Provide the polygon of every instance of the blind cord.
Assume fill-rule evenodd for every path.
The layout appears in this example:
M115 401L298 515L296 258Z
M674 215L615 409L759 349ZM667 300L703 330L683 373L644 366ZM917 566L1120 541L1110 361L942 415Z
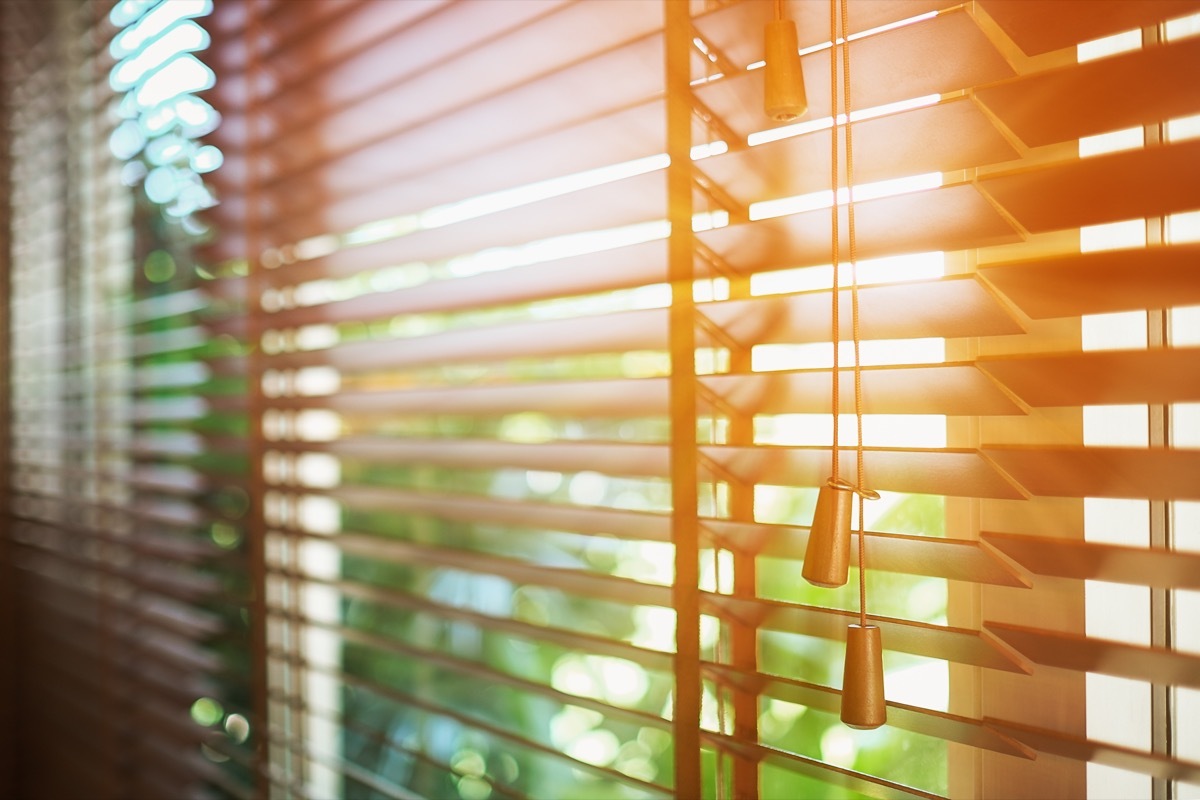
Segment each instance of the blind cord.
M837 27L836 0L830 0L830 95L832 120L831 129L831 178L832 196L831 231L832 289L831 312L832 327L831 334L833 349L831 390L832 414L832 477L835 484L840 478L839 416L840 412L840 317L839 300L840 282L839 278L840 244L838 197L838 181L839 173L837 113L838 103L837 80Z
M853 136L850 122L851 104L851 78L848 37L848 0L840 0L840 17L842 33L842 47L843 99L845 115L847 206L853 350L854 400L856 431L856 476L858 516L857 533L858 533L860 625L866 627L866 555L864 527L865 458L863 438L863 411L859 287L857 277L857 247L855 217L854 189ZM835 219L837 211L835 194ZM835 421L838 410L835 406ZM838 382L835 373L835 387Z

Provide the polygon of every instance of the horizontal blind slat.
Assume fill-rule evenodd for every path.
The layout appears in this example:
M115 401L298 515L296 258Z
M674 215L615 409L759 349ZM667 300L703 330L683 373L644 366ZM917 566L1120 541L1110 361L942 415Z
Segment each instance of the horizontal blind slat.
M557 749L532 740L516 736L490 723L441 707L413 694L343 673L339 676L348 684L359 687L383 697L433 713L455 719L464 724L538 753L569 764L574 768L614 780L619 783L630 784L650 793L654 796L670 796L669 790L626 775L610 768L598 766L573 758Z
M1040 665L1110 675L1157 684L1194 688L1200 688L1200 654L1188 653L1165 647L1150 647L1098 639L1076 634L994 622L985 622L985 629L1008 644L1025 657Z
M985 358L976 362L980 368L1028 404L1035 407L1196 402L1200 400L1200 348L1172 348L1139 351L1064 353L994 359Z
M328 495L349 508L369 510L382 510L400 514L430 515L448 520L509 525L589 534L600 533L649 541L670 542L669 518L662 514L606 507L559 504L431 491L407 491L402 489L360 486L344 486L330 491Z
M855 183L859 185L908 176L986 166L1015 159L1019 155L984 114L968 97L957 97L944 102L856 122L851 125L855 149ZM830 152L829 131L821 131L771 142L706 159L697 165L726 192L744 204L830 190ZM845 186L844 176L838 185Z
M1098 0L1093 3L1094 13L1080 14L1074 0L1050 0L1032 4L1022 0L981 0L980 5L1028 55L1036 55L1154 23L1200 10L1200 5L1194 0L1140 0L1132 3L1119 0Z
M1120 55L1024 76L976 91L975 98L993 113L1028 146L1036 147L1189 115L1200 111L1200 89L1190 80L1161 80L1160 75L1193 75L1200 67L1200 41L1193 39L1173 44L1163 44ZM1119 103L1107 102L1115 95L1124 99Z
M315 585L332 586L346 598L379 604L398 611L429 615L438 619L466 623L481 629L505 633L525 639L550 643L562 647L595 654L612 656L636 663L647 669L670 671L674 656L668 652L649 649L579 630L556 628L512 618L492 615L432 601L424 597L389 589L341 580L329 581L308 577Z
M1089 580L1099 580L1162 588L1200 590L1200 554L1185 551L1153 549L1068 540L1022 534L1003 534L984 531L981 535L983 540L1035 574Z
M1086 158L1037 169L979 178L979 187L1027 230L1037 233L1189 211L1200 208L1200 141L1188 141Z
M999 732L982 721L891 701L887 703L889 726L895 727L1024 759L1036 758L1036 752L1012 737ZM759 674L747 674L726 665L704 663L705 671L730 684L766 697L781 699L832 714L840 712L841 693L836 689L778 676Z
M1025 313L1036 319L1042 319L1200 304L1200 282L1195 280L1195 264L1200 255L1200 245L1179 244L1132 250L1123 249L1052 256L1028 261L985 265L979 273Z
M622 417L664 415L667 410L667 381L663 378L630 378L613 380L562 381L485 385L472 384L391 390L341 390L334 394L272 397L272 408L323 408L346 414L451 414L498 415L528 411L576 417ZM936 414L963 415L1024 414L1024 409L973 364L941 364L937 365L865 367L861 372L865 414ZM709 394L699 398L705 411L732 408L744 414L829 413L831 370L806 370L702 376L699 381ZM847 370L841 371L842 413L853 413L853 374Z
M773 17L773 9L768 5L751 2L729 3L693 17L695 27L708 43L736 65L744 66L764 59L763 42L745 35L746 30L761 31ZM956 0L850 0L847 7L849 31L851 35L956 5ZM800 49L820 44L828 31L828 8L802 0L784 0L783 16L796 22Z
M858 772L809 757L753 742L705 730L701 737L709 743L738 754L755 763L767 763L806 775L826 783L848 789L878 800L948 800L941 796L915 788L906 786L862 772Z
M1200 782L1200 764L1152 752L1141 751L1131 748L1094 740L998 718L987 720L991 725L1041 752L1082 762L1092 762L1164 779L1188 782Z
M995 466L988 451L949 449L910 449L865 447L864 459L872 487L876 489L913 493L1005 499L1023 499L1029 495L1023 485ZM730 476L747 483L771 483L777 485L820 486L829 476L831 463L828 448L767 446L749 447L724 447L704 446L700 451L722 476ZM856 460L855 450L843 448L840 453L841 475L854 475Z
M980 452L1032 494L1038 496L1134 498L1158 500L1200 500L1200 485L1194 478L1200 471L1200 450L1164 449L1143 449L1119 447L1044 447L985 445Z
M456 657L431 649L413 646L397 639L293 616L276 606L267 606L273 618L286 618L301 622L306 628L331 632L340 638L343 642L370 648L376 651L413 659L435 667L443 673L448 672L470 679L476 679L489 686L502 686L563 705L573 705L595 711L626 723L663 729L669 728L669 720L637 709L618 706L583 695L573 695L537 681L525 679L488 666L480 662Z
M257 197L272 214L296 216L302 228L315 229L329 219L370 222L387 213L413 212L416 201L426 208L658 154L662 148L659 123L665 112L661 98L646 90L630 91L607 77L650 67L661 55L661 47L655 39L644 39L603 57L564 70L562 74L471 104L445 117L407 129L380 129L372 139L349 135L351 147L322 141L321 158L303 165L283 164ZM563 101L564 84L572 84L598 104L588 109ZM304 189L319 185L324 192L316 198Z
M973 183L959 183L897 196L855 202L859 257L864 259L903 254L976 248L1021 241L1021 237L1010 221L990 203ZM826 208L756 222L736 225L698 233L696 239L713 251L737 273L749 274L794 267L829 264L831 256L831 212ZM849 252L847 214L842 205L839 225L845 254ZM864 322L872 319L864 314Z
M871 108L924 96L947 93L1013 76L1014 71L966 11L959 7L925 20L852 41L849 49L853 66L850 89L855 109ZM764 91L761 73L754 71L705 83L695 88L698 99L717 114L723 122L742 136L770 126L764 114ZM807 119L820 119L830 116L829 92L830 80L828 50L821 50L804 55L801 60L809 107ZM761 41L761 27L738 30L738 35L755 42ZM936 68L932 68L926 54L937 52ZM823 38L828 30L827 20L817 28ZM879 75L888 75L888 80L878 80Z
M524 266L466 277L435 280L393 291L365 294L347 300L322 303L274 313L267 318L271 326L283 327L377 318L412 313L473 310L495 306L623 289L666 281L665 257L666 245L660 240ZM332 278L385 265L389 258L385 246L343 250L314 262L302 262L265 273L265 279L273 286L298 285L320 276Z
M924 575L983 584L1026 587L1031 585L1029 576L1009 559L977 541L866 531L870 569ZM809 536L808 528L711 519L701 519L702 528L722 547L735 551L780 558L803 559ZM851 565L858 565L857 532L852 532Z
M886 648L967 665L977 666L1023 674L1032 674L1033 661L996 636L987 632L886 618L870 615L869 622L881 629ZM742 599L703 591L702 605L706 613L736 619L758 628L800 634L838 641L844 640L847 624L859 619L856 612L783 603L774 601Z
M401 540L355 534L341 534L337 540L338 547L344 553L415 565L458 570L502 577L514 583L551 587L575 594L629 604L670 607L670 587L578 569L547 566L486 553L417 544Z

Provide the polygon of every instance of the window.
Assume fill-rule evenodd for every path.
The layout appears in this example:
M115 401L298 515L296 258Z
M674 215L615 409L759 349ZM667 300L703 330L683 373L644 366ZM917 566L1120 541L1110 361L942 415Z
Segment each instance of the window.
M19 719L35 719L18 787L95 786L95 794L151 792L186 784L200 797L500 797L1188 797L1200 784L1195 637L1198 355L1195 345L1198 98L1188 79L1200 61L1193 2L1110 2L1103 14L1032 0L849 2L847 40L831 46L830 3L779 3L797 23L810 112L790 125L762 113L762 36L776 3L704 0L321 0L122 1L110 9L65 1L4 7L21 39L6 55L10 217L11 529L5 542ZM855 472L854 356L861 353L865 482L884 496L864 508L868 612L884 635L888 725L856 732L837 720L846 624L858 620L857 561L845 589L816 589L800 577L818 487L831 472L834 274L839 286L842 474ZM846 129L830 99L831 62L849 48L854 201L831 186L831 132ZM81 738L94 744L59 778L49 770ZM159 19L119 53L106 44L143 20ZM861 323L851 336L851 246ZM834 219L843 238L838 271L831 262Z

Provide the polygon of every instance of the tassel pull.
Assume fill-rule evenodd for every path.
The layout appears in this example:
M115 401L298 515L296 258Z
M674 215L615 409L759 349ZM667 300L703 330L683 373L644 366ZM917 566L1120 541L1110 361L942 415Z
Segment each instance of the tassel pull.
M847 483L830 478L825 485L820 487L802 570L803 577L810 583L819 587L830 588L845 585L847 581L851 547L851 515L853 488Z
M765 34L765 112L770 119L779 122L792 121L807 113L808 105L798 49L798 38L794 21L778 19L767 23Z
M841 720L850 727L860 729L872 729L883 725L887 718L883 674L881 634L880 629L873 625L862 626L855 624L848 627L842 694Z

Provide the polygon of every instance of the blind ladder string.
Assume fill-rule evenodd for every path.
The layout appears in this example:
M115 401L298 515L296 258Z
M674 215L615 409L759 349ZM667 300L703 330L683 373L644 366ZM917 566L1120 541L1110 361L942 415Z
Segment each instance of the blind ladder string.
M719 800L725 800L726 796L727 755L723 744L717 744L715 761L716 781L715 797ZM719 732L723 737L727 732L725 701L726 691L723 682L718 679L714 683L714 693ZM714 656L717 663L724 664L728 652L726 626L718 619L718 633ZM718 542L712 549L713 555L714 586L717 593L721 593L722 580L721 555L722 548ZM710 515L717 516L718 497L716 479L709 483ZM716 442L717 432L715 408L710 421L710 441Z

